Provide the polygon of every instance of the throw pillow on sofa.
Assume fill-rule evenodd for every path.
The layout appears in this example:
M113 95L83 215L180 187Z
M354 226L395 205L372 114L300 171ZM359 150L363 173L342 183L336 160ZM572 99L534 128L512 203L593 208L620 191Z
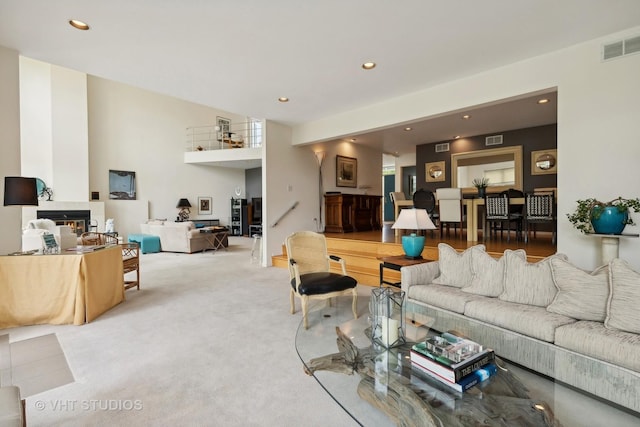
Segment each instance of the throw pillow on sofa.
M438 243L438 263L440 274L432 283L443 285L456 287L460 288L471 283L472 277L471 260L473 252L485 252L485 245L475 245L461 253L459 253L452 247L444 243Z
M623 260L615 258L609 263L609 295L607 309L607 315L604 323L605 327L633 333L640 334L640 310L638 310L638 304L640 301L640 274L629 267L629 265Z
M496 259L484 251L478 251L473 253L471 260L472 266L472 279L469 286L464 286L461 290L466 292L489 297L498 297L504 290L505 256L503 256L499 259ZM513 251L508 249L504 252L512 252L526 261L526 251L521 249Z
M551 258L567 259L565 255L561 254L556 254L535 263L529 263L521 258L516 254L512 252L506 252L504 256L506 261L505 268L505 274L504 291L499 297L500 300L522 304L533 305L543 307L547 307L553 300L556 294L557 290L552 277L550 263Z
M553 302L547 307L547 311L567 316L576 319L603 322L606 316L606 310L609 293L609 272L608 265L602 266L590 273L579 268L565 260L554 258L550 260L553 280L558 290Z

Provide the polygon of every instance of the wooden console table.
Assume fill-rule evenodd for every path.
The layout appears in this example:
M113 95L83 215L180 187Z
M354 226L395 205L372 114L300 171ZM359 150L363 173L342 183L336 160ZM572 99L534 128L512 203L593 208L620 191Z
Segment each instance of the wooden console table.
M357 231L368 231L381 228L381 206L382 196L377 196L358 194L338 194L325 194L325 232L337 232L341 233Z
M57 255L0 256L0 328L39 324L71 324L80 325L93 320L124 300L124 284L122 250L119 244L95 251L83 253L69 252Z

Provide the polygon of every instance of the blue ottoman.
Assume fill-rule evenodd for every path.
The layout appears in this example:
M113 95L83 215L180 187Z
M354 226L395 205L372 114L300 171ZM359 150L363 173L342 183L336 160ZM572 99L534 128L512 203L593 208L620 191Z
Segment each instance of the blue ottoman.
M155 253L160 252L160 237L158 236L147 234L128 234L128 242L134 242L139 244L141 252L144 254L149 253Z

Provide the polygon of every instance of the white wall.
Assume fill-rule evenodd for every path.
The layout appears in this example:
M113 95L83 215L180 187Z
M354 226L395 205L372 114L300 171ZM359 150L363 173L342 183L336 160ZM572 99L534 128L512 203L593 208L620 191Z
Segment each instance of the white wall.
M136 172L137 199L144 202L148 200L148 215L152 218L164 218L174 220L178 212L175 206L180 198L188 198L192 205L191 218L218 218L222 224L229 224L230 201L234 194L234 188L239 185L245 194L245 170L184 164L186 127L214 123L217 115L239 122L244 121L244 117L96 77L88 76L89 150L90 191L99 191L101 201L109 200L108 173L110 169ZM145 221L143 210L138 204L129 204L125 199L107 203L107 217L115 217L116 228L122 235L140 231L128 229L133 224ZM212 214L204 216L197 213L197 200L199 196L213 197Z
M310 147L291 147L291 132L289 127L270 121L266 121L266 130L265 157L263 161L263 241L266 266L271 264L271 255L282 255L282 246L286 237L294 231L305 230L317 230L313 218L318 218L318 190L319 186L317 161L313 151ZM274 226L273 225L295 202L299 202L296 208L291 211Z
M87 98L86 74L20 56L20 100L21 122L22 168L25 175L39 177L54 191L53 200L66 201L89 201Z
M19 61L17 52L0 46L0 183L1 195L4 196L4 176L21 176L20 159L20 129L19 124L20 120L19 105ZM0 204L0 255L20 250L21 246L21 208L16 206L5 207Z
M295 145L330 139L404 121L431 116L472 106L555 87L558 91L558 220L558 251L566 253L573 262L585 268L592 268L599 264L600 253L597 239L580 235L568 222L565 215L575 208L575 200L592 196L608 200L618 197L639 197L640 170L637 165L640 154L640 145L637 141L640 134L640 85L637 78L640 71L640 55L633 55L602 63L599 58L602 44L640 33L640 26L623 32L500 68L385 102L293 128L292 138ZM640 271L640 239L623 239L620 246L620 257L629 261L631 265ZM638 227L627 229L638 234Z

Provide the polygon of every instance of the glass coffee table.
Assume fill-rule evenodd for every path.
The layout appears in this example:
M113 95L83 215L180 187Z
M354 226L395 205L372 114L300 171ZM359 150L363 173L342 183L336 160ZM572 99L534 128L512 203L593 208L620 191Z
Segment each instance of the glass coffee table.
M457 392L412 370L409 355L411 345L438 331L429 330L429 318L406 319L406 332L407 344L390 350L373 346L365 331L369 326L369 298L365 295L358 298L358 319L353 319L350 298L338 297L332 307L320 302L312 306L309 313L309 329L299 326L296 336L296 350L303 363L303 370L314 377L333 399L359 424L365 426L415 425L420 426L466 426L470 425L505 426L636 426L640 424L637 414L631 414L506 361L498 359L498 374L464 393ZM345 355L345 340L341 341L341 352L338 348L338 333L342 333L354 347L348 347ZM350 363L356 352L360 358L360 363Z

